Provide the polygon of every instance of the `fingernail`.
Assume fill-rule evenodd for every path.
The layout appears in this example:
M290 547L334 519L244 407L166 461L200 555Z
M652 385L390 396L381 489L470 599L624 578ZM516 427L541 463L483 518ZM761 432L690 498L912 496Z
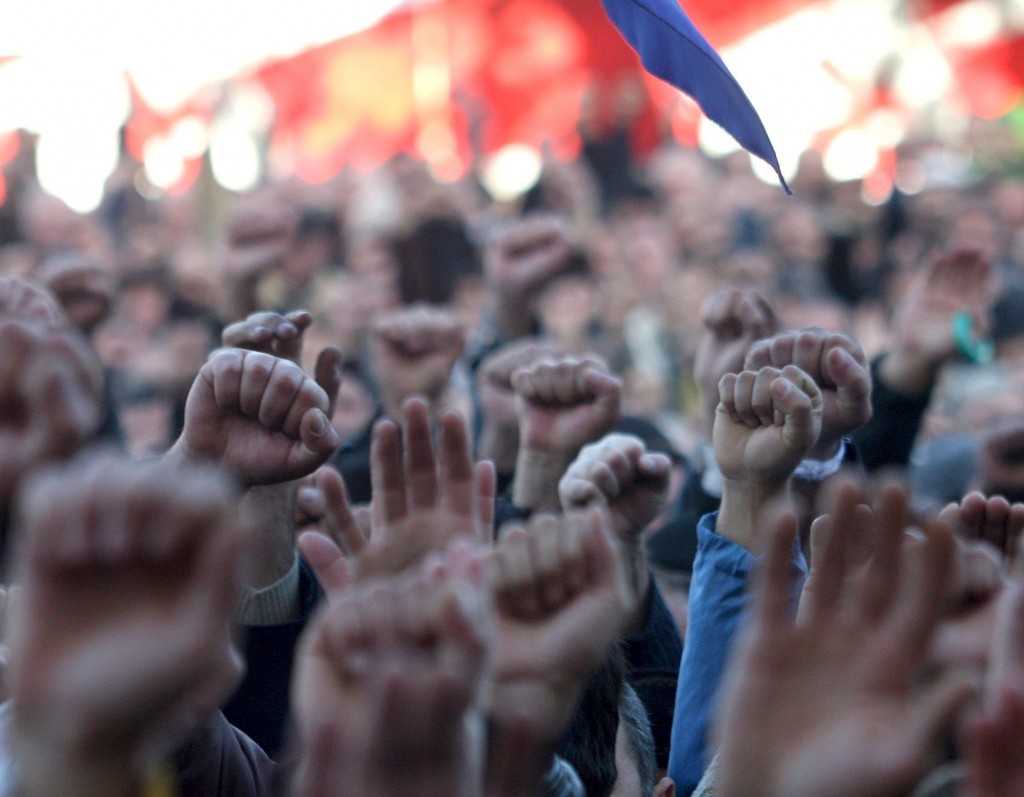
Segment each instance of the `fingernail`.
M311 431L318 436L322 436L327 430L328 426L328 422L325 414L321 412L317 412L313 422L311 424Z

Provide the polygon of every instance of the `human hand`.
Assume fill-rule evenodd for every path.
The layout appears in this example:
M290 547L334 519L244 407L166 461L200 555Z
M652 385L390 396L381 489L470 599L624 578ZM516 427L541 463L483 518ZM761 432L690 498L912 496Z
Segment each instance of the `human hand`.
M981 492L973 492L966 495L959 504L950 502L938 515L939 519L966 541L987 543L1011 563L1017 558L1021 534L1024 529L1024 504L1018 503L1011 504L1001 496L985 497Z
M542 767L551 763L549 757L570 724L589 676L602 664L612 644L636 611L636 598L629 586L623 563L614 550L608 519L599 510L560 516L535 515L527 526L512 523L504 528L487 570L497 612L495 646L491 666L491 715L498 727L515 728L533 740L538 752L535 763Z
M93 353L78 333L69 327L55 328L44 327L33 321L9 318L0 321L0 436L0 497L10 498L24 476L43 463L71 457L96 431L101 418L102 371Z
M554 511L559 508L557 483L582 446L608 433L619 419L621 396L621 382L609 373L598 359L565 357L557 360L542 360L513 374L520 439L513 489L513 500L519 507Z
M573 267L573 245L565 222L553 215L540 215L520 220L504 230L489 246L485 258L485 273L496 300L496 320L505 340L511 340L532 333L536 313L535 301L546 285Z
M267 310L251 314L245 320L231 324L222 331L222 343L223 347L245 349L264 353L287 360L301 367L305 332L312 322L312 317L307 311L299 310L282 315ZM324 390L328 396L330 409L327 415L332 415L341 379L340 368L342 353L335 346L326 346L317 356L314 367L314 379Z
M114 279L109 266L77 253L69 253L49 258L40 265L35 274L36 278L52 292L72 324L84 334L89 335L108 315L113 304L115 289Z
M332 601L307 631L296 664L293 697L302 752L293 792L296 797L339 797L412 793L438 797L479 795L479 743L483 736L474 712L490 638L487 603L476 578L468 572L480 564L458 565L449 557L430 572L360 586Z
M694 376L701 389L703 404L702 426L705 437L710 440L717 406L719 401L718 385L723 375L741 372L747 351L754 342L769 337L783 328L782 319L773 304L757 291L729 288L713 294L703 301L701 312L705 332L698 346L694 368Z
M41 285L33 281L19 277L0 277L0 318L35 322L47 329L59 329L67 325L68 319L53 294Z
M102 457L34 477L21 494L17 577L22 585L12 621L10 688L14 703L14 742L25 794L118 794L174 748L204 715L214 710L235 685L242 667L229 630L239 585L239 565L246 534L233 515L234 496L225 476L209 468L178 469Z
M516 395L516 409L520 430L520 444L522 448L566 457L571 461L581 447L607 433L618 422L621 399L621 382L610 373L602 361L593 357L564 357L557 359L544 359L513 373L512 382Z
M567 512L597 506L607 510L611 523L611 528L617 539L632 546L639 544L642 532L664 507L667 496L671 463L667 456L647 451L643 441L633 435L609 434L597 442L584 447L559 483L559 494L563 510Z
M360 581L377 576L393 576L417 565L431 553L441 552L457 539L485 545L492 539L495 490L493 466L488 462L472 463L468 427L458 414L451 412L442 416L439 446L434 451L427 405L422 399L406 401L402 428L387 419L374 428L371 449L372 500L368 534L365 520L349 506L340 480L325 472L320 476L321 500L329 518L313 537L308 532L299 537L299 546L329 593L344 587L347 577ZM300 506L315 497L300 493ZM339 557L348 557L348 565L338 565Z
M775 486L784 485L818 439L823 413L823 401L821 392L811 377L793 364L780 369L769 367L724 376L719 385L720 402L716 414L713 439L716 460L726 481Z
M1001 495L1012 501L1024 500L1024 418L1017 417L1006 420L983 435L979 449L977 465L979 486L984 495Z
M454 366L464 348L465 333L457 317L449 311L424 305L418 305L383 313L375 319L370 330L370 341L372 369L379 388L386 413L392 417L399 417L402 404L409 396L422 395L433 401L439 398L448 383Z
M953 330L953 317L962 312L970 316L975 330L983 334L990 326L988 311L993 292L991 264L979 250L959 249L936 256L915 276L896 309L893 325L894 338L891 351L879 364L879 377L892 389L905 395L915 396L925 393L934 382L938 368L957 351Z
M786 331L753 344L746 354L744 368L749 371L756 371L765 366L780 368L794 364L814 380L822 395L823 406L821 428L818 439L808 455L813 459L826 460L836 455L841 439L867 423L871 416L871 378L866 357L860 345L853 337L840 333L831 333L818 329Z
M298 221L298 214L270 195L245 199L233 212L226 226L226 244L223 257L224 274L228 279L243 282L256 281L270 272L281 268L288 253L294 244Z
M219 462L242 478L248 485L269 484L294 480L314 471L332 455L340 442L328 416L329 400L323 388L293 363L261 353L236 349L222 349L213 353L196 377L186 403L184 429L167 456L177 460L210 460Z
M301 365L303 335L312 322L312 315L304 310L296 310L283 315L275 312L263 311L251 314L243 320L232 323L222 330L221 342L225 348L239 348L262 352Z
M955 716L972 692L970 684L955 673L919 689L927 648L942 612L943 586L955 555L952 533L940 522L927 525L922 539L904 542L908 497L898 489L888 488L873 516L873 553L865 569L852 566L857 535L845 533L858 516L846 508L832 513L833 529L823 547L819 588L803 602L800 621L793 622L790 610L792 552L797 532L795 516L787 515L776 521L769 535L768 552L757 575L751 610L729 670L716 732L721 744L718 788L723 797L758 794L768 797L880 797L907 794L936 756Z
M525 338L506 344L483 360L477 372L477 385L482 417L482 425L478 453L480 457L493 460L499 472L508 473L514 470L519 443L519 435L512 376L520 369L529 367L541 359L562 357L569 353L557 343L536 338Z

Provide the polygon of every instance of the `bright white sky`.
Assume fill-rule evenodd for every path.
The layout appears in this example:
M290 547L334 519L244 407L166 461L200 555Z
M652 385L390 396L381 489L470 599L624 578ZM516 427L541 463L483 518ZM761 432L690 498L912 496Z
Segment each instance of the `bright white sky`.
M0 32L0 55L28 55L67 75L83 67L92 72L129 70L150 102L165 107L174 107L205 83L230 76L269 57L294 54L310 46L327 42L369 27L400 6L408 4L407 0L274 0L89 0L33 0L5 4Z

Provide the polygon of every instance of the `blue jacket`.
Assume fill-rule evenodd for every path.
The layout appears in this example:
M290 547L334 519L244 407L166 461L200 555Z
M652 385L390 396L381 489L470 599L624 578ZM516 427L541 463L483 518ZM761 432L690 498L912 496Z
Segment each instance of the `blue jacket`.
M714 751L708 749L708 733L718 689L727 664L727 657L745 607L747 580L759 560L742 547L715 532L718 512L703 516L698 525L698 551L695 559L689 598L689 617L676 694L668 772L675 782L679 796L690 795L697 786ZM801 575L795 587L800 589L808 567L798 547L794 552L794 565Z

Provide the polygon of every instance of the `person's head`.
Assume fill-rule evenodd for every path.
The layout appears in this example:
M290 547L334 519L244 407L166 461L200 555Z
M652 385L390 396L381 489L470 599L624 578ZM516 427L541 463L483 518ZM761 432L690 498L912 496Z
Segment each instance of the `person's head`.
M619 707L624 681L625 664L621 648L615 647L606 661L592 677L585 690L574 720L559 751L559 755L574 767L582 782L588 797L610 797L618 777L616 747L619 719Z

